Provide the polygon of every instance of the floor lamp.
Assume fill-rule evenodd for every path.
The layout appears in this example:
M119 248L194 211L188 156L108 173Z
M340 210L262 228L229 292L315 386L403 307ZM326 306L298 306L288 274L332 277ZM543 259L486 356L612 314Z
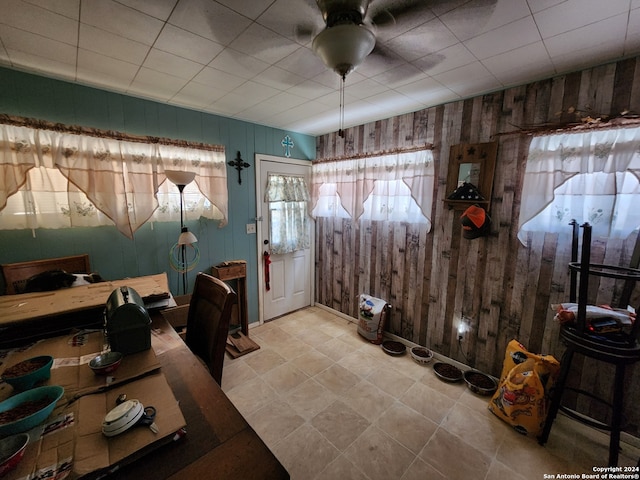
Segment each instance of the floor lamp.
M188 231L188 229L184 224L183 191L186 185L192 182L195 177L195 172L181 171L170 171L164 171L168 179L178 187L180 195L180 220L181 232L179 236L178 241L172 248L170 252L170 256L171 266L178 272L182 274L183 295L187 293L187 272L195 267L197 263L199 255L199 249L193 244L197 242L197 238L193 233ZM196 254L194 259L191 262L187 260L187 256L186 252L187 246L193 247Z

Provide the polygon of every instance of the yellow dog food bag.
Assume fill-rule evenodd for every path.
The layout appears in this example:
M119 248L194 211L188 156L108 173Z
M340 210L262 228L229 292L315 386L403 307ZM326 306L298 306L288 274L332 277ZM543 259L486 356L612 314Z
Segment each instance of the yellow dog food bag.
M536 354L527 351L525 347L513 339L507 346L498 388L489 403L488 407L491 412L514 427L517 431L526 435L539 436L544 426L550 401L549 396L550 391L558 375L560 364L553 356Z

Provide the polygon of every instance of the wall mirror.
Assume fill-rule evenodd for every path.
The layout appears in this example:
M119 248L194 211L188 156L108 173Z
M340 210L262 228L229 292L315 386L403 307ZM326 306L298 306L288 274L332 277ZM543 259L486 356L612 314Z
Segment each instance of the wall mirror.
M464 210L470 205L477 204L483 206L488 212L490 204L497 151L497 142L486 142L488 143L464 144L453 145L450 149L449 166L445 201L450 208ZM477 192L478 197L474 196Z

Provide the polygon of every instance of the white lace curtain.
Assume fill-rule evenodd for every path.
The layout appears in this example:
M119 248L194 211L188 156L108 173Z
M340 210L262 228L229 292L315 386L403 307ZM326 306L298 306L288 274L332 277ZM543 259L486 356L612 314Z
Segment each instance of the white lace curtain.
M612 238L626 238L632 231L640 226L640 209L637 205L640 192L640 127L588 131L584 132L549 135L534 137L531 142L524 178L518 236L524 244L527 231L566 232L571 219L592 224L594 235Z
M416 223L427 223L429 231L431 227L430 214L431 210L435 175L431 150L421 150L410 152L398 153L362 158L330 161L312 164L312 214L317 217L344 217L358 219L401 221Z
M270 253L275 254L289 253L309 248L310 242L308 215L308 202L310 198L305 180L301 177L276 174L269 174L265 196L265 200L268 204L270 233Z
M150 220L166 221L179 219L179 193L176 186L166 181L165 170L184 170L196 172L195 182L185 188L186 211L196 218L201 217L219 219L222 227L227 223L228 207L225 156L223 147L208 150L156 143L145 143L4 124L0 124L0 229L56 228L78 226L115 225L118 230L130 238L141 225Z

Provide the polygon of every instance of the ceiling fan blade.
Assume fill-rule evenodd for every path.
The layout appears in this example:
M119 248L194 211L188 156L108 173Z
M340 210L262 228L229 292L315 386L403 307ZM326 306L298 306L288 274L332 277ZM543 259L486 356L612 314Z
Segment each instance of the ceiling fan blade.
M371 19L372 23L379 27L391 26L399 22L402 22L405 17L412 16L416 16L429 9L429 5L433 3L433 2L422 0L405 0L396 4L385 7L380 7L374 12L372 12Z
M316 33L316 29L314 25L306 24L302 24L294 26L294 36L297 42L303 44L307 44L312 40Z

